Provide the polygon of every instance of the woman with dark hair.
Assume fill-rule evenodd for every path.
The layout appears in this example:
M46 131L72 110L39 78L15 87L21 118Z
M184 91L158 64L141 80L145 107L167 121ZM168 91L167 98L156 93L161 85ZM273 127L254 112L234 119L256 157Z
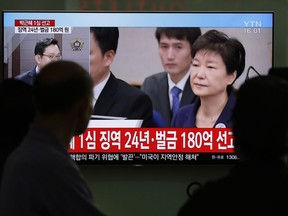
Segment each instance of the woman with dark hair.
M192 64L190 74L190 83L193 91L198 97L194 103L185 106L179 109L172 121L172 127L211 128L231 128L231 116L232 110L235 104L235 97L232 85L235 81L242 73L245 67L245 50L241 42L234 38L229 38L225 33L215 30L210 30L198 38L193 45L192 50Z

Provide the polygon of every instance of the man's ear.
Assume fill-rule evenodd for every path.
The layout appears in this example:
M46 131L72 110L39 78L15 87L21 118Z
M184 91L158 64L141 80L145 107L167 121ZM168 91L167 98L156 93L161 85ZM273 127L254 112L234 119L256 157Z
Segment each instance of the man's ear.
M115 52L112 50L108 50L110 51L107 51L104 55L105 66L110 66L111 65L113 61L115 56Z
M42 57L42 56L38 54L34 56L35 60L37 64L40 64Z

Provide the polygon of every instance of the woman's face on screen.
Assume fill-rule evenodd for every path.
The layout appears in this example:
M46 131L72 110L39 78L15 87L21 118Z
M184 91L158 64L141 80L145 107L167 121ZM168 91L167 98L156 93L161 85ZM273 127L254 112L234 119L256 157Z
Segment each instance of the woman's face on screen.
M190 80L191 86L194 93L199 96L208 96L220 94L226 91L227 86L233 83L236 77L236 70L234 73L230 74L227 73L226 66L220 54L216 52L204 50L199 50L196 54L192 61Z

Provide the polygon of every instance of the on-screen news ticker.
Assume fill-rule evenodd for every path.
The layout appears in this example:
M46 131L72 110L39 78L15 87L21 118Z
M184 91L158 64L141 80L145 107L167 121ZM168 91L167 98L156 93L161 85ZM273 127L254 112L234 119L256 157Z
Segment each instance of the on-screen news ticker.
M224 164L232 160L236 161L238 159L234 152L233 135L230 128L209 128L205 129L193 128L89 128L81 135L73 138L69 146L69 152L72 158L81 164L110 163L117 163L121 162L128 163L138 163L143 164L148 163L209 163L213 163L217 161Z

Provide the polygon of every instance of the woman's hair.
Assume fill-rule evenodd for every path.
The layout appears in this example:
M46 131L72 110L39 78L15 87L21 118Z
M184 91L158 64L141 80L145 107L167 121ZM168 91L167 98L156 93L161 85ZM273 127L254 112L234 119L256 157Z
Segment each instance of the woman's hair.
M194 58L197 52L201 50L208 51L216 52L221 56L226 67L227 74L232 74L235 70L237 74L236 78L230 86L230 88L237 78L240 77L244 70L245 66L245 55L246 53L244 47L240 41L234 38L230 38L224 33L213 29L208 31L198 38L195 42L192 47L192 58Z

